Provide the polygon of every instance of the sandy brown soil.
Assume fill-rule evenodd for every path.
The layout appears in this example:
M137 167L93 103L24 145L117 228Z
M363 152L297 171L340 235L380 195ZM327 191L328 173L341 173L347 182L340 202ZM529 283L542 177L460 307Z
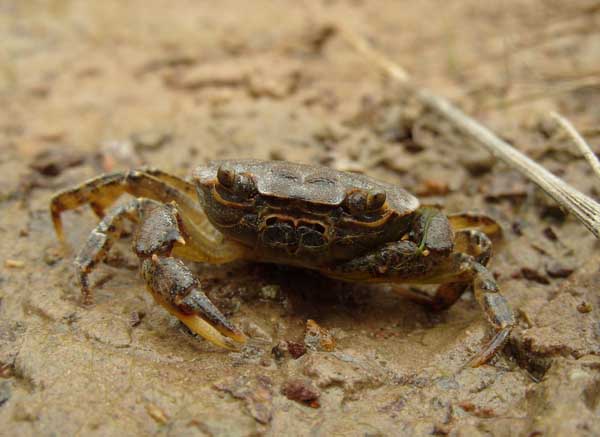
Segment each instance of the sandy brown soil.
M287 2L279 1L41 1L5 0L0 2L0 429L1 435L499 435L600 435L600 273L597 241L535 188L420 107L321 24L327 18L341 21L372 40L423 84L448 97L520 149L586 193L598 198L598 181L548 115L556 109L572 120L594 145L599 141L600 16L596 1L529 0L440 2L358 1ZM401 185L449 211L480 210L499 220L505 228L504 244L497 246L491 267L518 317L518 326L502 354L490 364L476 369L460 368L485 340L489 326L469 293L447 312L433 313L380 287L335 283L306 272L240 263L218 267L197 266L198 275L212 300L253 338L239 354L222 351L191 335L146 294L126 239L94 274L96 305L82 308L71 256L60 256L47 211L52 193L105 171L149 164L185 177L194 165L212 158L241 156L321 163L342 169L360 171ZM97 219L87 209L65 215L69 243L79 248ZM304 351L304 328L311 318L334 337L335 347L307 338L315 350Z

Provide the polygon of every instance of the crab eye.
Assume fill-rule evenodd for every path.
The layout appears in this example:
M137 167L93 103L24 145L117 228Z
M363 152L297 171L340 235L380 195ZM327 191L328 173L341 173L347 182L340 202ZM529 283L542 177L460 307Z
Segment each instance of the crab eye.
M358 214L364 213L366 209L367 201L367 193L362 191L355 191L351 193L346 197L346 204L348 209L351 213Z
M248 197L252 196L256 191L256 186L253 179L249 176L245 174L240 174L235 176L234 190L237 194Z
M218 168L217 174L217 178L220 184L228 188L232 188L236 180L236 174L234 170L228 166L222 165Z
M386 193L382 191L368 191L357 190L349 194L346 199L346 206L349 211L354 214L363 214L367 212L372 212L376 211L382 207L386 200Z
M256 193L256 186L253 179L249 175L242 173L238 173L228 165L224 164L219 167L217 171L217 178L220 187L224 188L230 195L239 199L244 198L248 198Z
M383 191L375 191L368 194L366 208L370 211L375 211L381 208L384 204L386 200L386 193Z

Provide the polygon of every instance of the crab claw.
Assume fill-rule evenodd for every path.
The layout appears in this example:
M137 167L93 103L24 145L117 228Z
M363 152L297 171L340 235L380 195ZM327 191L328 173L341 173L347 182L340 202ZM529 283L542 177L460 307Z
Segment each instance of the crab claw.
M227 348L232 348L222 341L222 335L239 344L244 344L247 339L245 335L225 318L225 317L214 305L207 297L204 293L196 288L194 288L182 299L175 298L176 304L179 310L176 316L194 332L216 345Z
M227 319L214 305L200 289L200 285L184 263L174 258L155 255L142 261L142 275L146 281L147 287L157 302L194 332L219 347L234 350L247 341L246 336Z

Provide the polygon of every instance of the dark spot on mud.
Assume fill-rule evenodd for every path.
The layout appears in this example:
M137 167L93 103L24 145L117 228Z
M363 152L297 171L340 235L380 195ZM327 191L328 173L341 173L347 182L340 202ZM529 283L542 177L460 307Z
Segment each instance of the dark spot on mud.
M55 177L61 174L65 169L82 164L84 160L84 155L78 152L60 147L55 147L44 150L36 155L32 162L30 163L30 167L41 175L51 177Z
M528 280L536 282L542 284L546 285L550 283L550 282L547 277L540 273L536 270L527 267L523 267L520 271L522 277Z

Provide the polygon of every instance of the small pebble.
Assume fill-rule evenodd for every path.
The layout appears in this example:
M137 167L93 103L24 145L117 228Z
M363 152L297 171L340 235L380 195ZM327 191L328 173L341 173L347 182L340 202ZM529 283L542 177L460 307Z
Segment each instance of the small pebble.
M277 285L267 285L260 288L259 294L261 298L269 300L274 300L278 299L279 296L281 291L280 287Z
M592 311L593 309L593 307L591 303L584 301L585 302L581 302L577 307L577 310L581 313L588 313Z
M292 357L296 359L300 357L306 353L306 346L303 344L295 342L289 341L287 343L287 349Z
M10 259L6 259L4 263L6 268L18 268L16 269L24 268L25 266L25 262L20 260Z
M283 341L280 341L279 343L272 348L271 353L275 359L275 360L280 361L281 359L282 361L285 356L286 351L288 351L287 347L287 342Z
M320 393L310 380L306 379L295 378L286 382L282 389L283 394L289 399L310 404L315 401L320 397Z
M48 249L44 251L43 259L45 263L49 266L55 265L56 263L60 261L62 257L61 253L58 249L54 248L48 248Z
M335 340L330 332L318 325L314 320L308 319L306 325L304 343L308 349L317 350L321 350L329 352L333 351L335 348Z
M144 312L135 311L131 313L130 318L130 323L129 323L131 327L137 327L145 316Z
M556 241L559 239L558 238L555 232L552 228L553 227L546 227L543 231L543 233L548 240L552 241Z
M145 408L146 408L147 413L157 422L161 424L165 424L168 422L168 418L164 411L154 404L146 404Z

